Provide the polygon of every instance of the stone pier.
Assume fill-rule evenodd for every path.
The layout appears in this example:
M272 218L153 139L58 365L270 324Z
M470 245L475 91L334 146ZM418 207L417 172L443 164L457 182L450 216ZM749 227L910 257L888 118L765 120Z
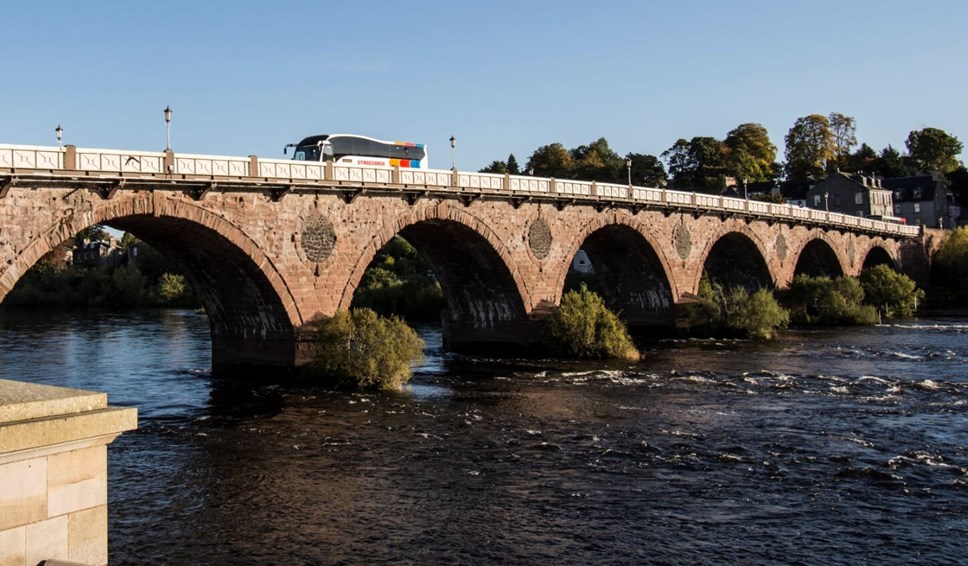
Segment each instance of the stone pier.
M34 566L46 560L61 560L93 565L107 564L108 559L107 528L107 446L122 432L135 429L137 425L137 409L107 406L107 394L50 386L0 380L0 566Z

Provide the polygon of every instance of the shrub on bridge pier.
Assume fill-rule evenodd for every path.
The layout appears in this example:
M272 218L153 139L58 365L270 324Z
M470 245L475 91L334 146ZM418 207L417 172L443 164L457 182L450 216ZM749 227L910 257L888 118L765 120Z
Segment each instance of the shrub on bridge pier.
M779 304L771 291L767 289L760 289L752 293L742 287L735 287L728 289L704 276L701 280L697 302L688 306L686 317L690 328L700 330L708 334L737 334L759 340L768 340L773 338L778 330L787 326L789 322L789 313Z
M878 322L878 312L873 306L864 304L864 290L858 278L843 276L833 279L823 276L798 275L791 284L787 294L787 300L790 308L792 320L797 324L840 325L872 325Z
M567 292L562 298L560 307L548 318L548 332L553 343L564 355L580 358L615 358L638 362L640 354L634 345L623 322L611 311L606 307L602 298L592 291L583 283L578 290Z
M340 385L350 385L365 389L399 390L412 376L411 364L423 356L424 342L403 320L395 316L381 317L372 310L364 308L340 312L319 324L316 333L318 352L316 360L310 367L312 373L319 377L332 380Z

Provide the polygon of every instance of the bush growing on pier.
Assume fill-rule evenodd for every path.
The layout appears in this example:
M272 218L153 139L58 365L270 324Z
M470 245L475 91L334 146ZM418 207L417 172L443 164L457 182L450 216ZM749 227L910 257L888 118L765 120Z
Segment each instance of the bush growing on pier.
M866 269L861 273L860 282L864 291L864 302L874 307L882 317L888 318L912 316L917 308L918 302L923 300L925 295L923 290L919 289L911 278L894 270L886 265L878 265L871 268Z
M564 355L580 358L614 358L636 361L640 358L640 354L634 345L623 322L611 311L605 305L601 297L582 284L578 290L565 293L558 308L548 319L548 332L553 342Z
M698 300L687 307L686 316L689 327L712 334L724 332L735 333L758 340L768 340L773 338L778 330L787 326L789 322L789 314L777 301L772 292L766 289L760 289L752 293L742 287L735 287L727 290L721 284L715 283L704 275L700 282Z
M877 323L878 319L877 311L873 306L864 304L864 290L858 278L842 276L835 279L825 276L798 275L791 284L787 296L792 321L796 324L843 325L872 325Z
M399 390L412 376L411 364L422 358L424 342L403 320L395 316L381 317L370 309L362 308L339 312L331 318L321 322L316 331L318 355L312 369L315 374L342 384L349 384L366 389Z

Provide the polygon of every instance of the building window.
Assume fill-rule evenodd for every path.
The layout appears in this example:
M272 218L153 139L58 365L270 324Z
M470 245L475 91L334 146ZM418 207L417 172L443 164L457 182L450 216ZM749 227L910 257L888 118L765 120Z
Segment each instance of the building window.
M859 192L855 194L855 204L859 204L857 205L863 204L863 193Z
M914 203L914 212L916 213L920 213L921 210L920 203Z
M916 199L921 199L922 197L922 189L919 187L914 189L913 194L913 198Z
M895 205L894 208L895 215L900 215L901 213L901 209L900 205Z
M819 194L815 194L814 197L814 207L819 208L820 204L820 200L821 198Z

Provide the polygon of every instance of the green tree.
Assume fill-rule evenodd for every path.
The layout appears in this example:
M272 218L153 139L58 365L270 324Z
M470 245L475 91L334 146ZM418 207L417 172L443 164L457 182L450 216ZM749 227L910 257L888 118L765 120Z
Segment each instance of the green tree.
M723 142L727 150L726 165L728 174L738 179L753 182L770 181L773 177L773 173L777 149L769 138L767 130L762 125L755 123L745 123L730 131Z
M560 143L555 143L538 148L532 155L527 162L527 167L535 176L568 179L572 178L575 166L570 152Z
M906 142L909 154L916 167L923 172L939 171L943 173L948 173L958 168L960 164L957 159L957 155L961 153L963 145L957 138L940 129L934 128L923 128L925 129L909 132Z
M521 172L519 165L513 153L511 153L508 158L506 162L508 172L512 175L519 175Z
M667 160L670 175L672 175L675 188L680 189L690 189L695 191L716 194L723 189L725 182L727 148L721 141L711 137L695 137L690 140L680 139L661 155Z
M785 137L786 151L786 159L785 172L787 180L801 182L822 177L826 172L828 164L836 158L837 145L827 117L817 114L812 114L798 119Z
M573 163L573 176L578 179L605 182L619 182L619 171L625 171L623 160L609 146L606 138L600 138L588 145L582 145L570 151Z
M507 165L505 161L494 160L487 166L479 170L478 172L483 173L504 174L510 172Z
M923 301L925 295L923 290L919 289L914 281L907 276L894 270L889 266L881 264L864 270L861 274L860 281L864 291L864 302L878 310L879 314L887 318L908 317L913 316L919 301Z
M625 160L631 160L631 174L633 185L651 187L665 187L667 183L667 175L664 165L656 156L646 154L630 153L625 156Z
M849 155L846 159L846 163L840 163L843 170L854 172L866 172L870 174L879 172L878 165L878 155L876 151L865 143L862 143L856 152Z
M81 245L86 241L94 242L97 241L107 241L110 239L110 235L106 230L103 225L98 224L94 224L82 230L75 235L74 240L75 245Z
M907 162L900 152L889 145L881 151L876 164L876 170L882 175L887 178L911 176L912 172Z
M963 165L946 175L946 180L950 189L960 205L964 208L968 205L968 169Z
M563 295L560 306L547 320L548 332L554 344L558 346L565 355L580 358L615 358L637 361L640 356L631 339L624 324L615 314L606 307L603 300L583 283L577 291L569 291Z

